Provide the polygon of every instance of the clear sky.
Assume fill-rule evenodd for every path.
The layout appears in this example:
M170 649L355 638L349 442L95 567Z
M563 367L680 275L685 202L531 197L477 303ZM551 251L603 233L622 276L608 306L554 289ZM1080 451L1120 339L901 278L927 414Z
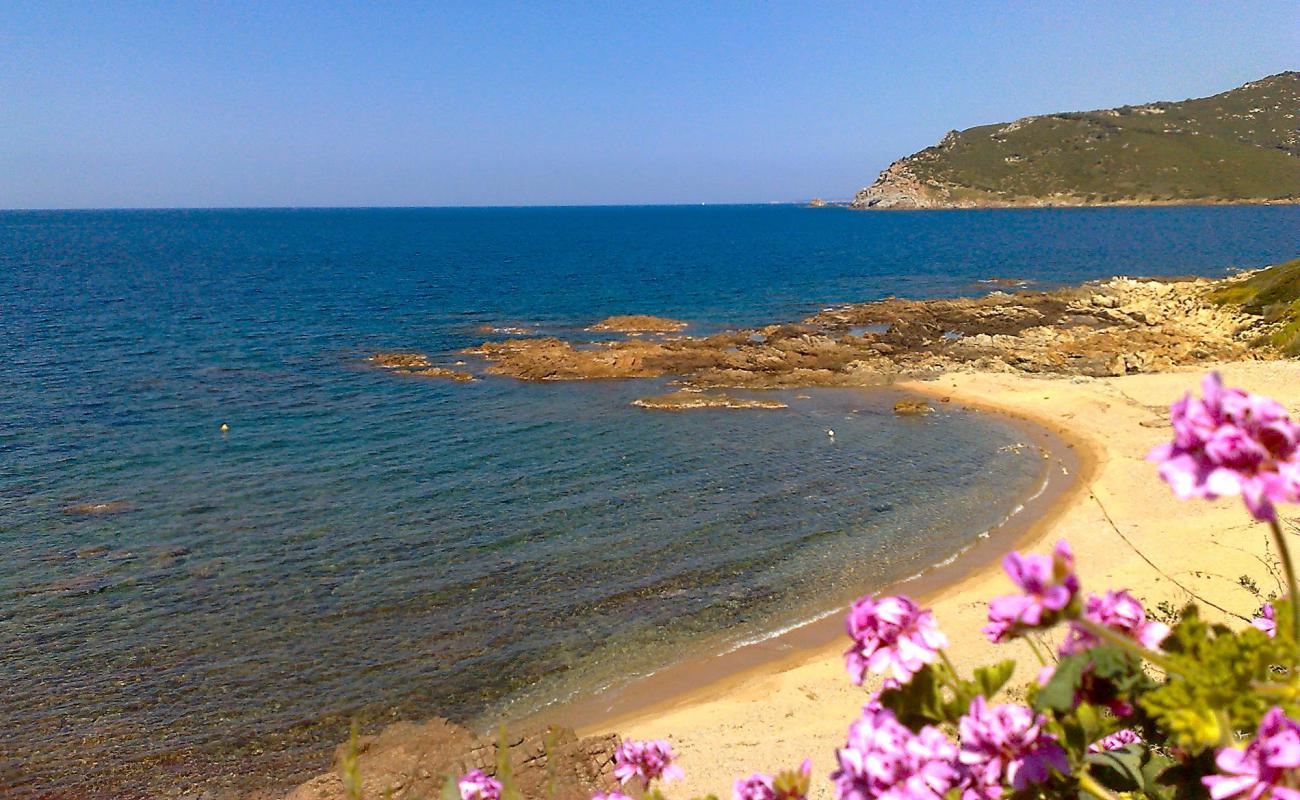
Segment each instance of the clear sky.
M617 2L248 2L84 3L8 0L0 4L0 207L444 205L749 202L848 197L893 159L938 141L945 131L1034 114L1212 94L1265 75L1300 67L1300 2L933 2Z

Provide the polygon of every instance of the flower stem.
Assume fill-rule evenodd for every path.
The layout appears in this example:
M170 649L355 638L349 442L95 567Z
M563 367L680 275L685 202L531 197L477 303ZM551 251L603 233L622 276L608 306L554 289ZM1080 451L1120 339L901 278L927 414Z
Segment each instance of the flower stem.
M1033 653L1036 657L1041 666L1047 666L1048 664L1046 659L1035 641L1029 636L1025 636L1024 639Z
M1080 771L1078 777L1079 786L1084 791L1102 800L1120 800L1115 794L1096 781L1086 769Z
M960 680L957 670L955 666L950 659L945 650L941 649L938 652L941 659L942 663L946 668L946 681L951 689L959 695L961 691Z
M1147 661L1169 674L1186 678L1183 671L1178 667L1164 654L1148 649L1132 639L1104 626L1087 619L1079 618L1072 622L1107 643L1128 651L1134 655Z
M1295 605L1300 594L1297 590L1297 577L1285 537L1278 520L1275 515L1269 522L1270 526L1283 568L1288 587L1288 598L1290 605L1293 642L1300 644L1300 611Z

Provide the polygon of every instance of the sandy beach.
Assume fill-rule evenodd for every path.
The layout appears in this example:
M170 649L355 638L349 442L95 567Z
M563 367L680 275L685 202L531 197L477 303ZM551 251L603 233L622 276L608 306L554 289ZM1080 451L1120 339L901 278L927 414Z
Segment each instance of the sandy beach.
M1025 419L1049 430L1082 452L1079 477L1021 537L1023 548L1042 550L1061 537L1073 545L1086 590L1128 587L1150 609L1165 601L1177 608L1196 598L1209 616L1250 615L1261 601L1238 581L1245 575L1265 593L1278 591L1265 528L1252 522L1235 499L1183 503L1175 499L1143 456L1168 436L1167 405L1189 389L1198 390L1203 369L1112 378L1052 378L1002 373L953 373L932 381L904 384L902 388ZM814 764L813 798L829 798L835 750L868 691L849 683L841 661L845 640L799 650L788 637L773 641L764 663L721 678L702 675L698 686L656 705L588 726L584 733L615 732L630 738L667 738L679 752L686 779L669 787L671 796L729 795L735 777L794 766L808 756ZM950 654L962 669L997 658L1014 657L1020 664L1012 686L1027 683L1034 675L1033 657L1023 644L992 646L979 634L988 598L1010 590L997 565L972 563L965 577L922 594L951 642ZM1217 365L1227 383L1276 398L1293 410L1300 409L1300 362L1237 362Z

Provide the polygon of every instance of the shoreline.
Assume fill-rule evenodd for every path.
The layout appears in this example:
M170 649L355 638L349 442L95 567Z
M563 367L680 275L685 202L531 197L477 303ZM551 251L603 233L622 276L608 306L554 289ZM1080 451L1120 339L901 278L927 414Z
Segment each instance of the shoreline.
M899 388L1006 415L1058 435L1092 460L1065 495L1038 519L1016 546L1040 551L1050 541L1065 537L1074 548L1085 589L1128 588L1152 611L1199 600L1206 618L1224 620L1218 605L1235 616L1252 614L1261 600L1236 578L1247 577L1269 591L1276 581L1268 568L1268 532L1251 521L1236 499L1184 503L1175 499L1144 457L1153 445L1168 440L1167 405L1187 391L1198 391L1199 378L1211 367L1223 371L1226 382L1271 396L1293 409L1300 408L1300 363L1238 361L1191 370L1110 378L1078 379L983 372L950 373L928 381L895 384ZM686 779L668 788L676 797L725 792L734 778L753 772L786 769L810 757L813 762L812 800L828 799L835 750L872 686L854 687L844 673L840 639L762 663L710 683L700 674L697 684L679 695L580 727L582 733L613 733L632 739L668 739L677 751ZM1020 665L1010 684L1012 693L1033 679L1033 656L1022 642L993 646L979 633L989 599L1011 588L994 564L987 563L922 598L950 640L949 654L960 670L1010 657Z
M583 699L569 701L524 718L523 723L544 722L572 727L582 736L595 735L726 694L729 689L772 671L785 671L816 660L842 657L844 605L838 604L808 619L722 652L688 658L624 685ZM1043 453L1046 463L1042 480L1033 494L1020 499L997 526L985 532L948 558L913 575L860 591L878 593L907 592L926 605L978 577L998 573L1001 556L1008 550L1026 547L1043 539L1054 521L1085 494L1105 457L1104 449L1045 418L945 392L925 381L908 381L888 387L926 396L937 405L949 403L1002 419L1020 432L1031 446Z

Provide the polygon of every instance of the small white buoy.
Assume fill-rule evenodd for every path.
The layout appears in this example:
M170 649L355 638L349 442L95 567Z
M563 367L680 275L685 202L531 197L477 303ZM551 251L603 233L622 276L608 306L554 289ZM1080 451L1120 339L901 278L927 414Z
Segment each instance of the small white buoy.
M828 436L833 438L835 435L835 433L833 429L829 429L828 428L827 433Z
M229 431L229 425L226 423L222 423L220 427L220 432L225 433Z

